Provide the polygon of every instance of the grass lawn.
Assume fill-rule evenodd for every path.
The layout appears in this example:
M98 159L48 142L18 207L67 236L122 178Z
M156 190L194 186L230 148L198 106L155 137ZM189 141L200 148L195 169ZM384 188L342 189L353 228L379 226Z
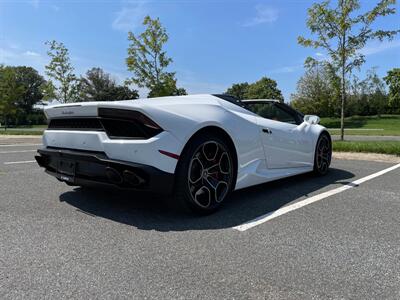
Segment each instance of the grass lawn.
M0 136L3 135L26 135L39 136L43 134L43 131L32 131L15 130L11 130L3 131L5 130L0 130Z
M36 125L34 126L26 126L7 128L5 131L4 127L0 127L0 135L42 135L44 130L47 128L47 125Z
M400 115L381 115L380 117L376 116L356 116L345 118L345 135L367 135L388 136L393 135L400 136ZM340 118L321 118L321 125L322 125L328 128L330 133L334 135L340 135Z
M396 141L381 141L377 142L371 141L333 141L333 151L346 152L362 152L377 153L397 155L400 156L400 142Z

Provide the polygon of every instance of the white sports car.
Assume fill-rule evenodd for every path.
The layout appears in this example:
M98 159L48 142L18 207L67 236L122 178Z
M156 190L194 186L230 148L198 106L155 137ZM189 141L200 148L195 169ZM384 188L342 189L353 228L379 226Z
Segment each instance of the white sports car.
M173 194L176 203L195 212L208 213L217 209L231 191L278 179L312 171L323 176L328 170L332 155L331 138L325 127L318 125L318 116L305 116L288 106L275 100L239 100L229 95L202 95L180 96L110 102L90 102L59 105L44 109L49 125L43 136L43 148L38 150L37 161L49 174L70 185L83 186L100 183L138 190L146 190Z

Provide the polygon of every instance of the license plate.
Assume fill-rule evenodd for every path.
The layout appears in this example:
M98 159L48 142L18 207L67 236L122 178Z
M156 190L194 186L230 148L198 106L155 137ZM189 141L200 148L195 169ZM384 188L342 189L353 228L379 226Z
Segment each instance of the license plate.
M74 182L75 174L75 170L76 164L74 161L70 160L59 160L58 162L58 166L57 170L59 174L59 178L64 181L70 182Z

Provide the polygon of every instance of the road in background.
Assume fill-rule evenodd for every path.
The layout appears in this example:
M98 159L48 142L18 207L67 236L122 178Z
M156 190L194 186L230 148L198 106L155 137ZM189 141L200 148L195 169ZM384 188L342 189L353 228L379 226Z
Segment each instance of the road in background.
M346 135L346 133L344 139L348 141L400 141L400 136L379 136L359 135ZM332 140L340 140L340 136L338 135L332 135Z
M22 144L33 144L37 145L42 143L42 137L40 136L20 136L4 135L0 135L0 146L2 145L6 146L10 146Z

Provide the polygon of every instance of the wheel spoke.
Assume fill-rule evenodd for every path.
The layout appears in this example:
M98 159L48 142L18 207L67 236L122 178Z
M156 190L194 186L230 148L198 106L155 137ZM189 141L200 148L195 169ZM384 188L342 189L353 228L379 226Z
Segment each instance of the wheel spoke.
M227 183L224 181L219 181L215 190L215 199L217 202L221 202L223 200L229 189L228 183Z
M202 175L204 170L203 164L201 162L199 158L194 158L191 162L189 166L190 173L189 174L189 182L193 184L194 184L198 182L202 179Z
M209 173L212 173L219 172L219 163L215 164L211 166L206 169Z
M203 145L202 151L205 158L209 161L214 161L216 158L218 153L219 147L217 143L215 142L208 142Z
M214 141L203 143L194 154L189 166L188 174L189 176L188 183L189 187L189 191L195 203L201 207L207 208L222 202L229 191L229 186L233 176L232 163L229 155L224 146Z
M211 197L213 193L205 186L202 186L202 187L198 189L194 195L194 199L197 204L205 208L209 207L211 204Z
M222 174L229 174L230 170L230 164L229 157L227 153L228 152L223 152L221 155L219 162L219 169Z

